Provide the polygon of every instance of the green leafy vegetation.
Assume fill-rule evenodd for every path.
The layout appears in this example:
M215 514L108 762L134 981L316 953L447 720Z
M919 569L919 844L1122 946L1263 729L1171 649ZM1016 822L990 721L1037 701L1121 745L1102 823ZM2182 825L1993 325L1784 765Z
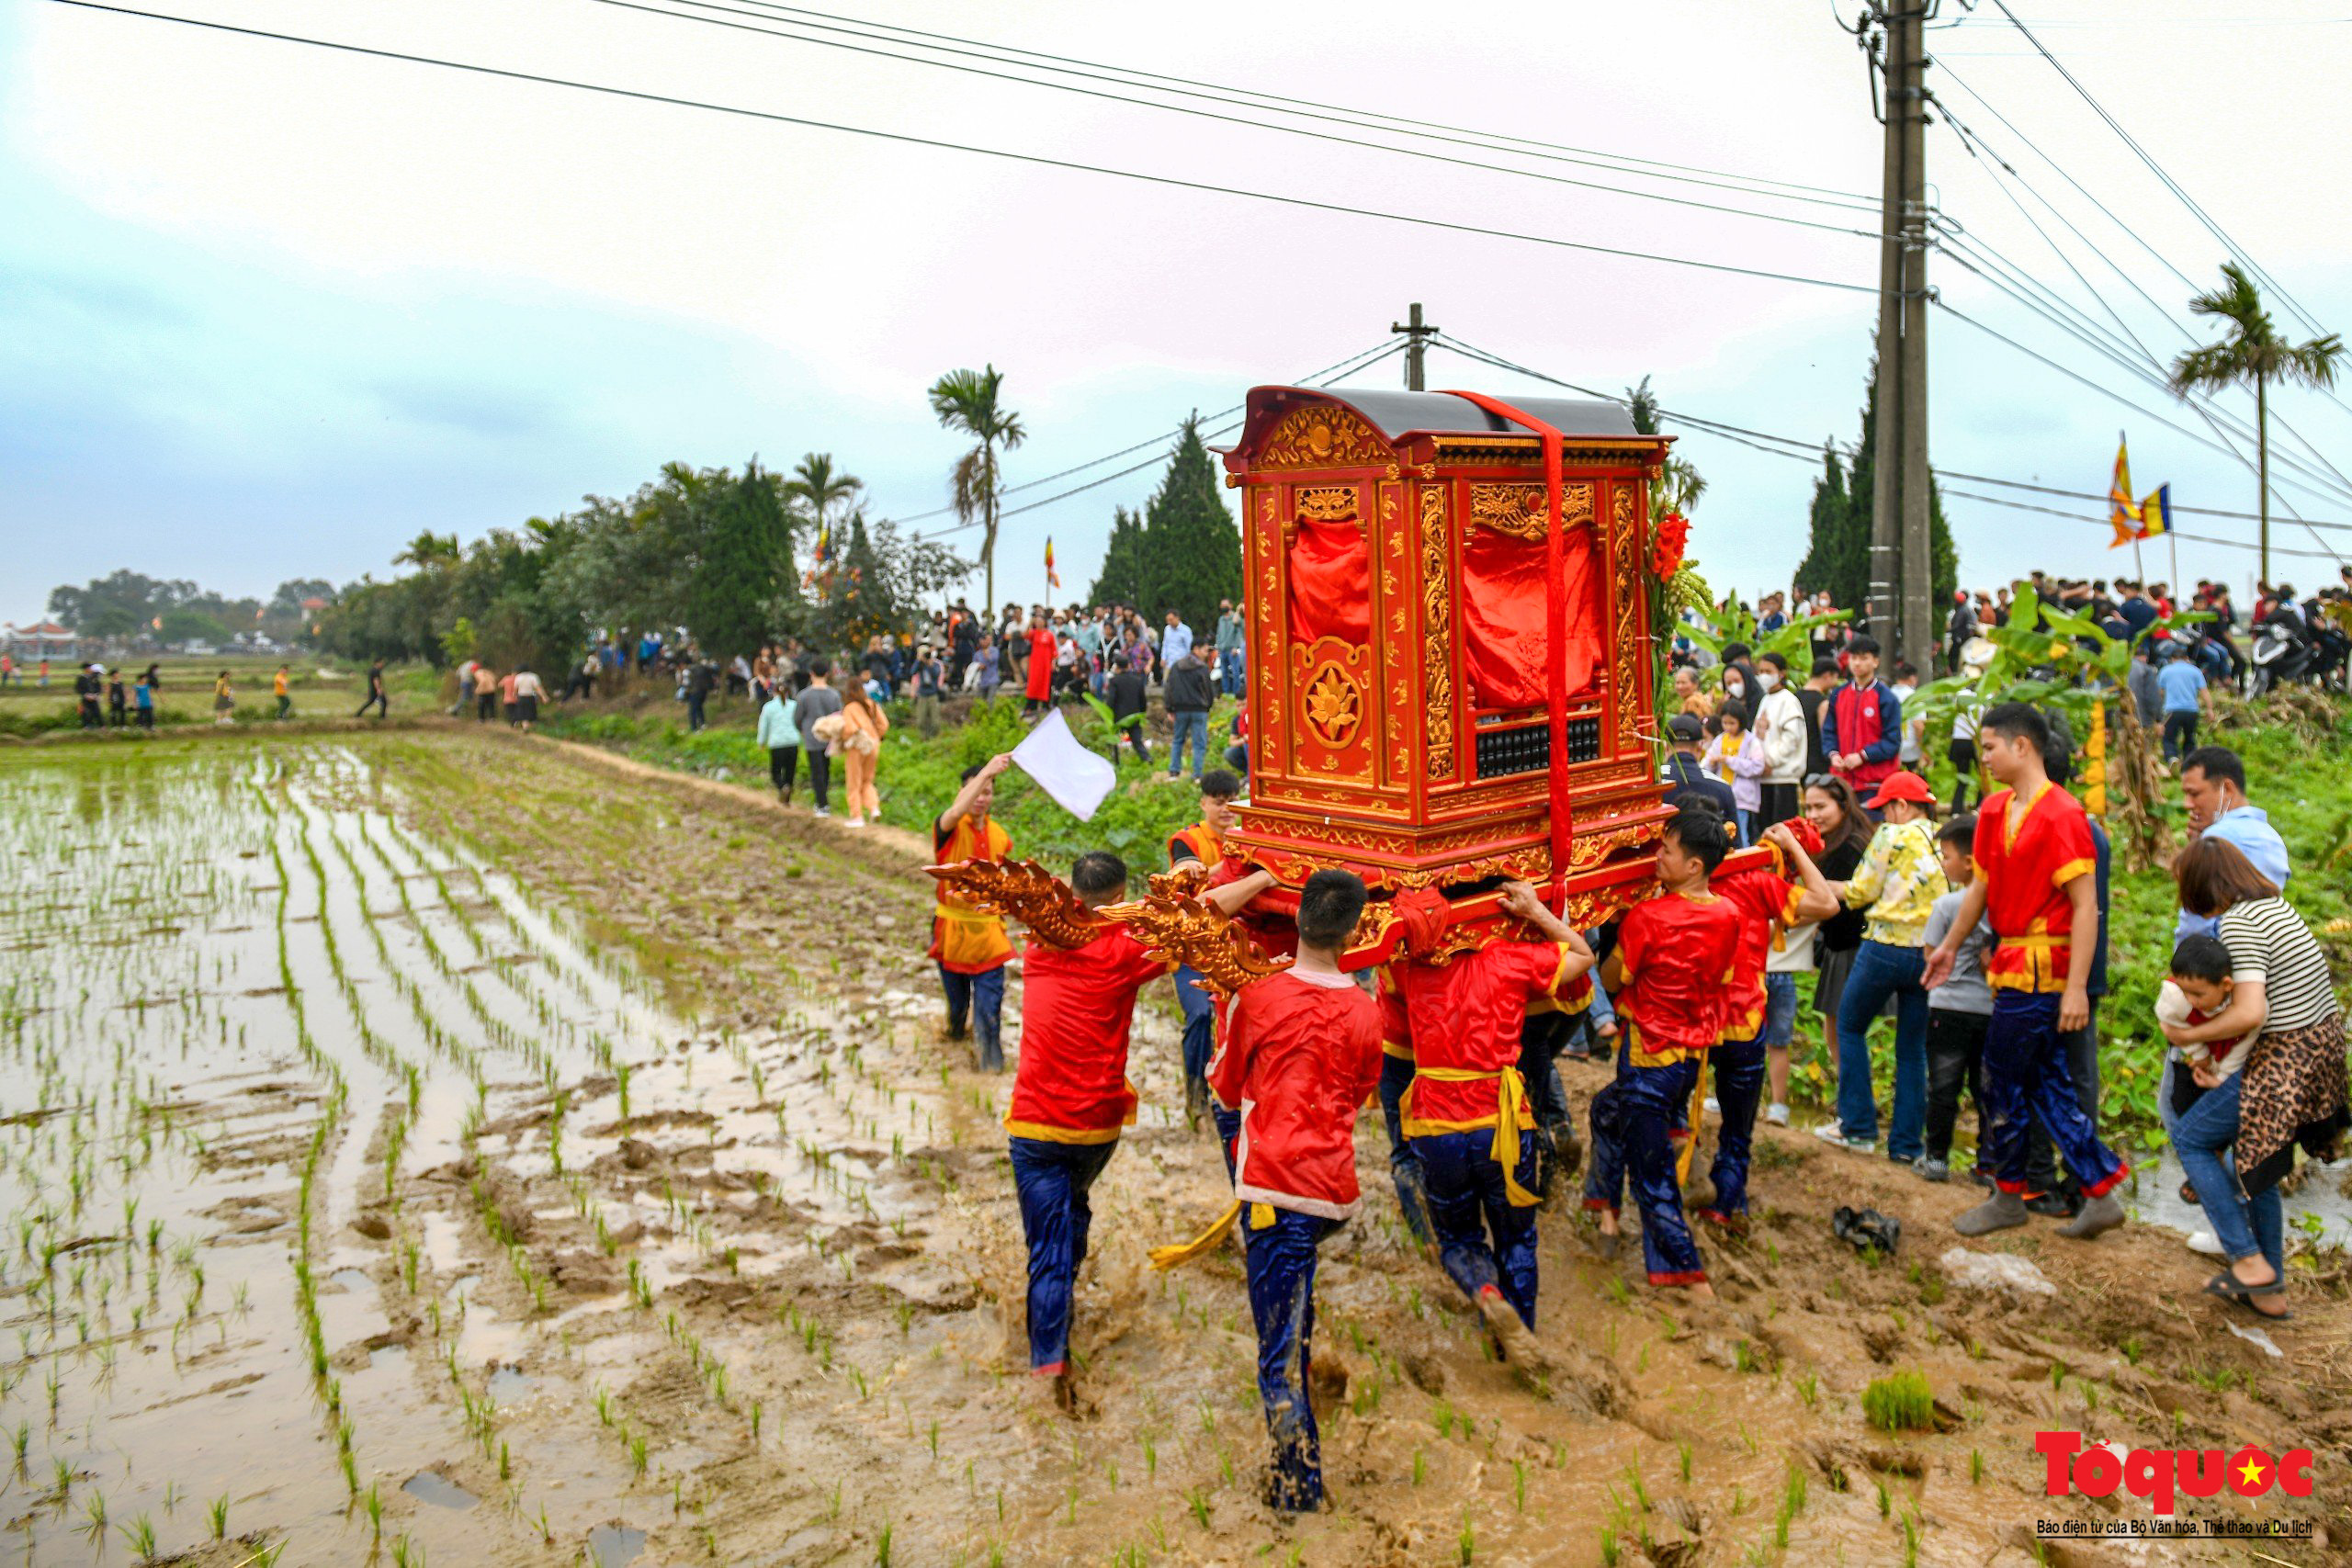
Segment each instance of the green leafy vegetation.
M1924 1374L1913 1370L1904 1370L1871 1382L1864 1391L1862 1404L1866 1420L1872 1428L1888 1432L1930 1430L1934 1424L1932 1391Z

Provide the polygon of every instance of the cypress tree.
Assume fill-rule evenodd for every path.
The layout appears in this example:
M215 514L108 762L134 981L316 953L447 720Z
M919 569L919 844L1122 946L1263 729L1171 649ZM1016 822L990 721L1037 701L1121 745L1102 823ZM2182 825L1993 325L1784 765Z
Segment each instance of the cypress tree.
M685 620L707 655L723 661L739 654L748 655L771 633L766 612L791 573L790 523L775 486L754 459L740 477L721 471L692 499L696 566L689 581Z
M1086 601L1092 604L1128 604L1142 607L1144 540L1142 518L1123 507L1117 507L1099 572Z
M1197 635L1215 627L1221 599L1239 599L1243 584L1238 527L1223 499L1216 466L1200 437L1196 418L1186 422L1161 487L1147 504L1141 534L1141 560L1135 603L1155 623L1172 608Z
M1861 434L1851 467L1843 471L1835 446L1824 444L1824 475L1816 480L1811 509L1809 548L1792 581L1802 594L1827 589L1835 606L1860 613L1867 609L1874 481L1876 379L1873 368L1863 410ZM1939 634L1944 612L1957 585L1957 553L1940 503L1939 491L1930 478L1931 628Z

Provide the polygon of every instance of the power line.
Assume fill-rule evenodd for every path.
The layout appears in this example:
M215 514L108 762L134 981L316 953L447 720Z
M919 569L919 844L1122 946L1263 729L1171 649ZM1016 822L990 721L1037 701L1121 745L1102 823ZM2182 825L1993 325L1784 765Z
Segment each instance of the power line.
M2109 497L2099 492L2080 491L1939 468L1935 471L1939 478L2018 490L2062 498L2106 502ZM2175 503L2168 508L2175 513L2240 521L2259 521L2259 513L2201 507ZM2352 531L2352 522L2312 519L2303 521L2308 527Z
M2244 421L2223 412L2214 400L2184 394L2175 386L2163 363L2132 330L2101 292L2092 287L2064 250L2024 206L1999 174L1991 173L1990 179L2083 288L2097 300L2146 366L2144 370L2132 364L2113 339L2108 339L2109 347L2092 343L2129 372L2175 396L2202 421L2231 457L2252 473L2260 471L2240 445L2240 441L2259 441L2259 433L2246 430ZM2352 483L2297 431L2290 434L2311 451L2327 475L2320 475L2301 460L2280 453L2283 464L2314 480L2311 487L2316 494L2334 491L2339 499L2352 499ZM1982 140L1947 111L1947 118L1962 139L1962 145L1982 166L1986 155L2013 180L2023 186L2064 221L2064 218L2015 168L1985 144L1984 156L1976 151ZM2078 319L2100 339L2109 336L2104 330L2052 290L2042 288L2041 292L2066 311ZM2331 557L2336 556L2333 547L2308 521L2302 518L2290 501L2281 494L2280 504ZM2137 289L2138 286L2118 265L2070 222L2067 227L2097 255ZM2140 293L2161 316L2193 343L2195 336L2140 289ZM2058 323L2079 337L2084 335L2064 321ZM2024 276L2022 270L2003 259L2011 270ZM1958 239L1956 228L1949 239ZM1947 246L1947 254L1958 255ZM2224 420L2233 427L2224 431Z
M57 4L88 11L166 22L227 34L309 46L359 56L444 68L487 77L573 89L627 100L702 110L804 129L828 130L904 145L962 152L1051 168L1441 231L1510 240L1555 248L1858 293L1875 293L1875 286L1609 246L1585 242L1153 174L813 118L630 88L99 3L96 0L50 0Z
M1254 99L1278 112L1315 118L1347 116L1346 122L1411 136L1431 131L1481 139L1465 144L1494 147L1498 151L1530 150L1523 153L1651 178L1684 181L1755 195L1776 195L1752 186L1764 186L1803 194L1778 197L1791 200L1826 199L1826 203L1874 212L1878 200L1863 193L1612 152L1281 95L1030 50L784 4L777 0L745 0L766 10L872 29L865 37L885 33L995 51L980 58L1012 56L1048 66L1084 66L1145 84L1169 84L1152 90L1204 89L1202 96L1224 95L1222 101ZM1429 139L1450 141L1455 136L1435 136Z
M1877 241L1876 232L1838 224L1489 163L1175 104L860 44L778 29L785 25L820 26L823 24L794 23L710 0L669 0L663 5L644 4L639 0L592 0L595 4L822 47L1289 135L1468 168ZM996 57L939 45L922 47L991 61ZM1232 100L1200 92L1185 95L1238 107ZM828 28L878 41L895 41L844 28ZM671 9L671 5L719 14L706 17ZM1068 72L1095 82L1118 80L1088 73ZM1459 138L1435 138L1462 145L1487 145ZM1311 117L1343 124L1334 115ZM755 26L753 22L775 22L777 26ZM724 17L753 18L729 22Z
M1740 443L1775 456L1807 461L1818 460L1821 450L1817 446L1803 451L1790 449L1809 446L1793 438L1743 429L1669 411L1660 406L1659 417L1720 435L1736 431L1730 438L1754 437ZM2099 500L2106 498L2052 490L2018 481L1994 479L1934 468L1939 492L1990 504L2104 525L2107 519L1954 489L1944 481L1954 479ZM1627 400L1575 384L1508 360L1441 333L1437 342L1459 355L1623 406ZM2257 551L2256 543L2179 532L2177 536L2182 540ZM2287 553L2316 558L2328 558L2316 551L2283 552L2274 545L2272 553ZM2211 515L2233 515L2199 509L2178 508ZM2352 525L2330 524L2324 526L2348 527Z
M1000 494L1009 495L1053 482L1131 454L1181 434L1181 426L1176 430L1160 433L1133 445L1058 471L1004 487ZM1303 383L1333 375L1349 376L1395 351L1396 345L1392 343L1374 345L1302 378ZM953 503L890 521L903 524L919 522L954 511ZM1236 405L1205 417L1219 421L1238 411L1244 405Z
M1134 465L1072 488L1058 494L1000 512L998 521L1051 505L1160 464L1173 457L1175 448L1171 446ZM1317 384L1328 387L1405 350L1403 342L1392 342L1364 355L1350 356L1358 363L1344 362L1300 379L1300 385ZM1176 435L1181 437L1183 426L1164 434L1042 479L1027 481L1023 487L1009 487L1007 493L1015 488L1026 488L1088 468ZM1227 419L1247 406L1239 403L1197 423L1205 425L1211 421L1224 422L1203 431L1204 436L1212 437L1230 432L1243 422ZM980 525L977 518L914 536L915 539L936 538Z
M1939 494L2011 509L2060 517L2103 526L2108 525L2108 519L1996 497L1982 495L1947 486L1939 488ZM2257 543L2175 531L2169 536L2184 541L2257 552L2261 547ZM2270 553L2317 559L2340 558L2328 552L2293 549L2273 545Z
M2143 148L2044 44L2003 0L1992 0L1994 4L2025 39L2211 235L2251 273L2267 284L2312 332L2323 330L2290 292L2255 261L2154 157Z

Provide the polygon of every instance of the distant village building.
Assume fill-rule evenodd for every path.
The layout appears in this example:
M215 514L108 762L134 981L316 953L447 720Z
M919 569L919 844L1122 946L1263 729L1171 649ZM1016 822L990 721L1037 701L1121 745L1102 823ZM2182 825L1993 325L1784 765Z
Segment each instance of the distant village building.
M73 662L80 656L83 639L73 630L58 623L47 620L22 627L12 623L0 623L0 643L19 664L34 664L44 659L56 663Z

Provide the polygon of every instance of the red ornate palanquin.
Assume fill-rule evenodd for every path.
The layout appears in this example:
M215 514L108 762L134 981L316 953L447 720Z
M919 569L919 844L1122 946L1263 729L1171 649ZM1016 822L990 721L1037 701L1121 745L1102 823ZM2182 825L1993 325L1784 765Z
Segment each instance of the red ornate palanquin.
M1420 910L1418 927L1485 925L1496 879L1525 877L1581 926L1594 925L1647 887L1660 820L1652 673L1649 496L1670 438L1639 434L1616 405L1545 399L1505 404L1474 394L1256 389L1243 430L1223 460L1243 500L1251 768L1248 803L1228 844L1293 890L1318 867L1341 863L1363 875L1376 895L1358 947L1395 948L1399 912ZM1553 529L1547 479L1557 485L1563 527ZM1548 473L1542 430L1553 434L1557 466Z

